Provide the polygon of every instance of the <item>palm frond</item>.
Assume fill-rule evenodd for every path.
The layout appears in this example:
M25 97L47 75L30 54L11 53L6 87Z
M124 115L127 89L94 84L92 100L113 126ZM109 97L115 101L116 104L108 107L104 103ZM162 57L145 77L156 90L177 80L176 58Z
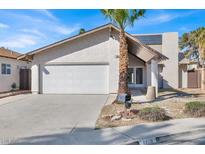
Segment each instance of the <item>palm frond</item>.
M133 26L135 21L139 19L139 18L144 16L145 12L145 10L129 9L131 10L127 9L105 9L101 10L102 14L107 18L109 18L112 23L124 30L127 26Z

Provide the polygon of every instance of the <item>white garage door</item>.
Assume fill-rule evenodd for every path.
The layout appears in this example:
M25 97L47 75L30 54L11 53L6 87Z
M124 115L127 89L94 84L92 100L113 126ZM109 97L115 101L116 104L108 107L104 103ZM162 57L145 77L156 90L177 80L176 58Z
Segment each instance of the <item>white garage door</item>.
M43 93L48 94L108 94L108 79L109 75L108 74L109 66L107 65L47 65L42 68L42 87Z

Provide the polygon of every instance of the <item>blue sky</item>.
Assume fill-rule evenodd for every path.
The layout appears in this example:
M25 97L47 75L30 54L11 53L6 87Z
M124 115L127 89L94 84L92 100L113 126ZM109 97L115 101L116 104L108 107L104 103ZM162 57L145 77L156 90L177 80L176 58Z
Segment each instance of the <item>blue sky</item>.
M80 28L84 28L87 30L100 26L109 22L101 13L99 10L0 10L0 45L19 52L24 53L28 52L43 46L77 34ZM172 32L172 31L180 33L179 35L197 28L201 26L205 26L205 10L156 10L147 10L144 18L142 18L136 22L134 27L129 27L125 30L131 34L152 33Z

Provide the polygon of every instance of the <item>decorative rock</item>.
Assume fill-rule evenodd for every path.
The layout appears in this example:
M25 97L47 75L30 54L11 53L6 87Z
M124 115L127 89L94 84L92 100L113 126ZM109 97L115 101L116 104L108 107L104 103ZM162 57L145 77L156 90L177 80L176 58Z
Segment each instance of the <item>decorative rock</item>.
M111 121L120 120L122 117L122 115L116 115L112 117L111 120Z

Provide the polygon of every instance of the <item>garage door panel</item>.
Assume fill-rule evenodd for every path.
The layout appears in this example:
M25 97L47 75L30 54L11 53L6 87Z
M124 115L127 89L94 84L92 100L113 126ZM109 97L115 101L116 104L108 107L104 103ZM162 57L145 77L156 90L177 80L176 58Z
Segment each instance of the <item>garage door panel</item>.
M107 94L108 92L108 72L109 66L107 65L48 65L43 68L47 71L43 71L42 75L43 89L43 93L47 93L66 94Z

